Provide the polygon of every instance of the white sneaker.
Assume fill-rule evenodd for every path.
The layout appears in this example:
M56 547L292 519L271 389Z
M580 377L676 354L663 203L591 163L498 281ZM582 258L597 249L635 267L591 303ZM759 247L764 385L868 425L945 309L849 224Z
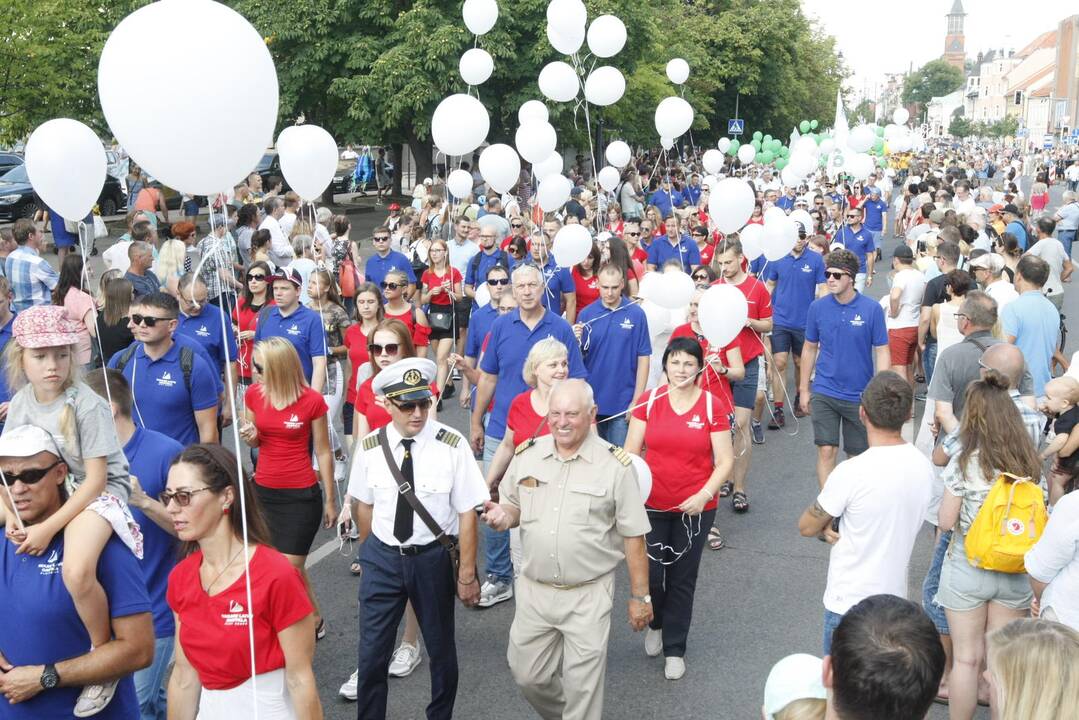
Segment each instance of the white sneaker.
M405 677L411 674L418 666L422 659L422 655L418 647L409 643L403 641L394 653L389 668L388 674L392 677Z
M346 699L352 701L357 701L358 685L358 670L355 670L350 677L339 689L339 694Z
M485 608L490 607L498 603L511 599L513 596L513 587L511 582L495 582L488 579L481 587L480 598L477 604L478 607Z
M85 686L80 694L73 712L74 716L79 718L90 717L102 711L111 701L114 696L119 680L105 683Z
M680 680L684 675L686 669L684 659L680 657L666 657L665 662L664 675L667 680Z
M655 657L659 656L663 648L662 635L662 631L649 628L646 631L644 645L647 657Z

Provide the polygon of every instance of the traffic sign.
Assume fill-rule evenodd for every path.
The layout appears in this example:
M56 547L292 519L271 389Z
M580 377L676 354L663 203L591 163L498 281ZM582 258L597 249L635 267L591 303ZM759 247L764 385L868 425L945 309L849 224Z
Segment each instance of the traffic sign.
M1028 133L1029 132L1027 128L1019 128L1017 132L1017 137L1022 138L1023 138L1027 137Z
M1051 149L1054 145L1055 141L1055 137L1050 134L1046 134L1043 139L1043 149Z
M744 119L728 119L728 135L739 135L744 133Z

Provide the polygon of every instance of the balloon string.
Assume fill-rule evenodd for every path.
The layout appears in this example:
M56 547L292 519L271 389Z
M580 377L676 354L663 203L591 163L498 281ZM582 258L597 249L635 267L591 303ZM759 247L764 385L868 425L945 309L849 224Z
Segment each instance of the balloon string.
M83 260L80 276L80 290L88 293L89 280L87 259L89 256L86 250L86 237L88 230L85 221L79 220L77 227L77 235ZM95 339L97 343L99 355L101 356L103 378L108 402L112 404L111 390L109 386L107 368L108 358L104 358L104 350L100 332L95 331ZM95 322L97 315L97 310L95 305ZM64 298L60 298L62 303Z

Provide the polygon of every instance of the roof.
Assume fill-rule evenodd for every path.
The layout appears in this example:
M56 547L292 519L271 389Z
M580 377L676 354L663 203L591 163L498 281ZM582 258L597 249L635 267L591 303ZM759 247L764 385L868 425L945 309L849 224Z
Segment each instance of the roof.
M966 15L962 5L961 0L955 0L949 15Z
M1057 31L1055 28L1039 35L1030 43L1017 53L1017 57L1026 57L1038 50L1045 48L1056 48L1057 44Z
M1024 90L1029 90L1037 85L1044 84L1039 82L1054 72L1054 65L1050 64L1008 88L1007 93L1012 94L1017 91Z

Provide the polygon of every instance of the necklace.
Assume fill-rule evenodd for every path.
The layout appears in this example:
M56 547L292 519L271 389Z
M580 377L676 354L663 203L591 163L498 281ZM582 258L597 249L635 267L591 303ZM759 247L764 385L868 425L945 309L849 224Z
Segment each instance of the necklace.
M223 568L205 588L205 592L209 595L213 586L221 577L243 551L245 547L241 546L239 550L237 551Z

